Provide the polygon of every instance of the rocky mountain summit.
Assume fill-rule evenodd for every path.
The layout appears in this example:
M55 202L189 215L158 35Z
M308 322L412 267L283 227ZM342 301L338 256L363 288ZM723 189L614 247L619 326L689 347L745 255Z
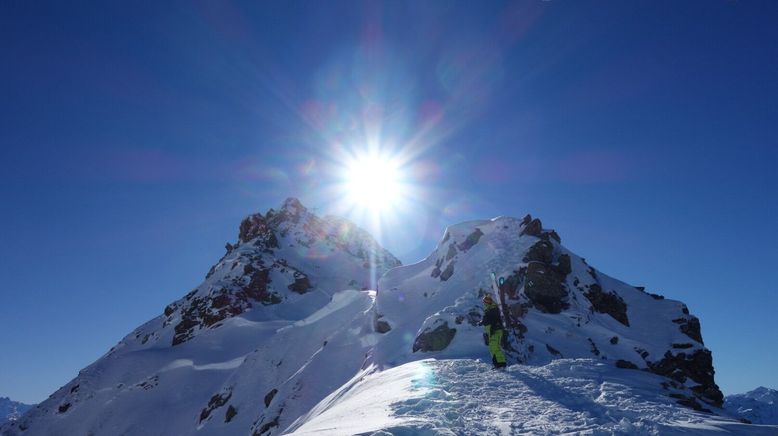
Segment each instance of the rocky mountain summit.
M249 216L241 222L237 242L227 244L224 256L211 268L202 284L164 309L162 314L131 332L112 349L23 418L0 429L2 435L81 434L228 434L271 435L296 431L355 392L365 389L363 378L426 359L490 361L481 337L482 295L491 291L500 303L508 333L507 353L510 364L540 367L558 362L574 362L586 375L616 370L618 384L640 379L641 398L651 398L659 410L687 409L703 423L710 414L723 414L721 392L715 382L712 354L704 345L699 320L681 303L624 283L599 272L561 244L561 237L532 216L464 222L447 228L433 252L419 263L404 266L362 229L342 218L316 216L295 199L287 199L279 209ZM672 426L679 417L664 412L657 425ZM548 385L543 391L556 396L571 387ZM706 426L741 424L726 417ZM370 424L376 432L397 419ZM367 392L365 398L381 398L381 390ZM455 368L480 368L482 364L462 363ZM505 281L495 290L492 273ZM452 431L468 432L469 426L452 427ZM522 369L515 374L535 374L534 370ZM552 373L564 373L564 363ZM391 405L377 409L387 414ZM412 391L415 385L398 384ZM413 371L402 376L414 380Z

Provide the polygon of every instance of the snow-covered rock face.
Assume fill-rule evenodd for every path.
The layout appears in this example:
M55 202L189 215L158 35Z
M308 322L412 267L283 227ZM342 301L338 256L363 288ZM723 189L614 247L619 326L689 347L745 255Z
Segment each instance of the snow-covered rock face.
M99 435L217 435L228 434L273 435L294 430L310 432L331 422L350 405L373 401L377 410L386 411L384 385L408 391L407 363L428 359L464 359L457 367L438 366L436 372L455 376L463 369L483 372L490 357L481 337L482 296L490 291L500 303L509 338L507 353L511 363L540 368L565 359L585 359L588 363L578 366L584 379L612 370L623 383L650 383L660 408L685 407L717 410L722 395L714 382L711 353L703 346L699 322L682 303L648 293L604 275L561 245L561 238L531 217L472 221L449 227L429 258L405 267L369 235L344 219L315 215L291 198L279 209L247 217L240 225L239 239L209 271L204 282L183 298L167 306L163 314L134 330L109 352L19 420L0 428L1 435L93 434ZM397 378L362 384L362 377L398 367ZM570 415L591 413L570 402ZM591 431L597 424L563 428ZM493 285L491 273L505 281L501 286ZM399 421L386 416L384 429ZM349 433L346 427L332 429L331 434ZM465 396L469 387L457 386ZM506 416L524 416L506 410Z
M0 397L0 425L8 421L16 421L19 417L33 406L14 401L7 397Z
M724 408L735 416L745 419L755 424L778 425L778 390L760 387L752 391L742 394L736 394L727 396L725 400Z
M217 326L221 321L262 305L264 317L301 318L326 304L329 294L316 293L317 289L335 290L350 289L371 289L378 277L390 268L400 265L399 261L387 251L380 247L368 233L347 221L332 216L321 219L307 210L297 199L287 199L279 211L269 210L265 215L257 214L248 217L241 222L238 244L227 244L227 253L209 272L204 283L185 297L165 308L165 325L173 325L172 345L177 345L189 340L199 331ZM156 330L153 335L165 334Z
M508 355L510 362L544 364L558 358L596 358L626 368L642 369L669 377L665 387L668 392L689 388L685 394L674 392L680 403L699 409L721 405L722 395L715 382L711 354L703 345L699 322L682 303L651 294L602 274L564 247L557 233L543 229L540 220L527 216L523 220L507 217L464 223L448 228L434 252L423 262L390 270L380 281L376 309L387 336L375 352L381 364L394 365L428 356L452 358L470 357L484 350L481 340L482 328L477 325L482 315L481 297L488 291L499 301L510 340ZM503 286L493 286L492 273L504 279Z
M106 354L17 423L0 430L0 434L81 434L112 435L223 434L245 433L272 434L280 431L360 370L372 345L374 292L362 290L374 289L378 276L401 263L358 226L338 217L317 217L294 199L287 199L280 209L249 216L241 223L238 242L227 245L227 252L209 271L204 282L181 299L166 306L163 314L134 330Z

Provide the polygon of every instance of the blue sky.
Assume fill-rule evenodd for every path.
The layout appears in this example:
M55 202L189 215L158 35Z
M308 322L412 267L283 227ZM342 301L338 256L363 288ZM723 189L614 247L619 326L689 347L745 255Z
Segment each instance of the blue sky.
M338 212L331 187L338 177L333 143L355 148L370 140L405 157L412 201L381 228L380 240L407 264L427 256L447 225L468 219L531 213L559 232L565 245L605 273L686 303L701 320L704 340L713 352L718 384L729 394L763 385L778 389L775 312L778 307L778 201L778 83L778 5L774 2L569 2L556 1L508 3L422 2L144 2L123 5L85 2L3 2L0 6L0 181L3 209L0 221L0 395L27 402L39 402L136 327L199 284L247 214L277 206L289 195L322 213ZM362 214L350 217L369 227Z

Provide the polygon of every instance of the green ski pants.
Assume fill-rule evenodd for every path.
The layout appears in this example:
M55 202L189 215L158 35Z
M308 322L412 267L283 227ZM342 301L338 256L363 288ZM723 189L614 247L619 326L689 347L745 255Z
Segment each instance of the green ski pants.
M498 329L491 333L491 328L487 326L486 330L489 337L489 349L492 356L493 361L497 363L505 363L506 359L501 347L502 338L505 332L501 329Z

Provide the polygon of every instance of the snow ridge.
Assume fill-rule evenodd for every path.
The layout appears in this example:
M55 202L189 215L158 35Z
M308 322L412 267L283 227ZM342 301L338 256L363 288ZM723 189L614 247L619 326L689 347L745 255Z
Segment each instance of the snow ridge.
M258 436L298 433L349 434L367 432L430 434L597 432L655 434L676 431L707 432L733 428L764 433L764 428L739 423L720 408L722 395L715 383L711 352L704 346L699 320L682 304L606 276L562 245L560 236L529 215L522 219L507 217L461 223L447 228L435 250L420 263L404 266L366 232L342 218L316 216L295 199L287 199L281 207L242 220L237 242L227 244L225 255L211 268L202 284L165 308L163 314L134 330L102 357L18 421L0 427L2 436L65 434L188 435L244 434ZM496 291L508 332L509 371L497 374L489 369L489 354L481 339L481 296L493 290L491 272L505 281ZM468 410L476 410L485 418L471 421Z

